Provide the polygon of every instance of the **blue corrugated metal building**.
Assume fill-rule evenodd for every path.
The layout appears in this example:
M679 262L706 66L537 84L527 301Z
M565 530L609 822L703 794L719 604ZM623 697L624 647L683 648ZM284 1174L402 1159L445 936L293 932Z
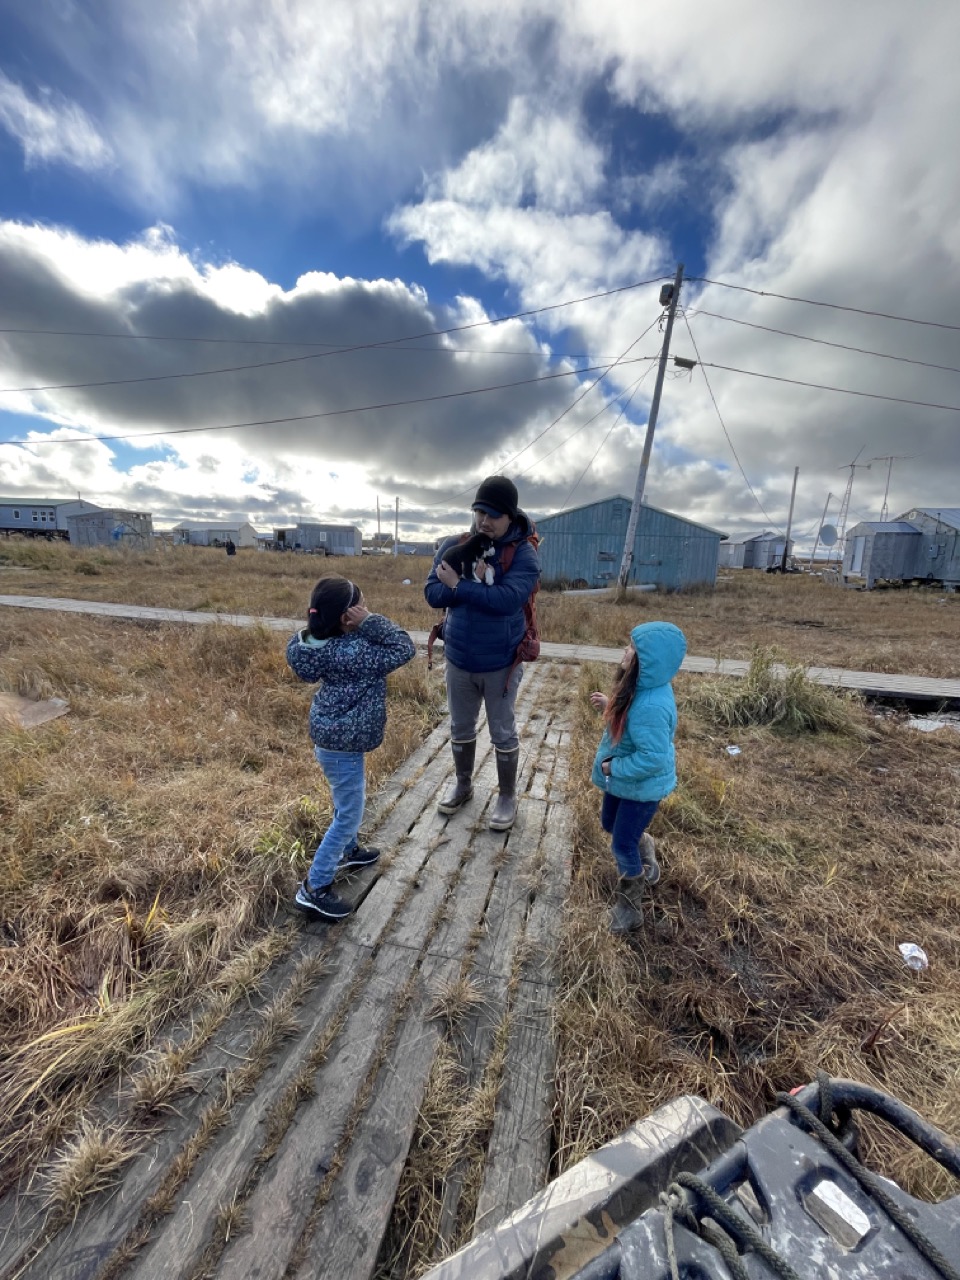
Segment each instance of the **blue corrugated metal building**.
M601 587L617 581L632 500L620 494L603 500L535 520L541 538L540 555L543 585ZM644 503L638 522L629 582L637 584L654 584L669 589L716 583L719 545L724 533Z

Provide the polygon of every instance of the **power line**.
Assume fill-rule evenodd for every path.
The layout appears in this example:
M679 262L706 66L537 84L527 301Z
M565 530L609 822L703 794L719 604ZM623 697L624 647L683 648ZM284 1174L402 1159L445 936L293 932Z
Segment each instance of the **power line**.
M955 412L960 412L960 406L947 405L890 396L882 394L837 387L762 373L708 362L705 367L709 367L764 379L861 397L870 398L918 407L924 407Z
M529 359L544 358L553 361L562 359L579 360L610 360L614 357L552 352L547 356L535 351L482 350L478 349L441 347L404 347L372 344L368 347L337 348L321 353L205 370L180 372L84 382L0 388L0 394L28 393L64 389L79 389L195 378L279 366L359 351L380 351L386 353L416 351L443 354L472 354L484 356L523 356Z
M960 331L960 325L914 318L827 302L766 291L733 284L704 277L690 277L691 280L752 294L756 296L777 298L783 300L831 309L929 327Z
M542 455L534 462L515 474L522 477L539 465L547 458L570 442L573 438L595 422L626 393L617 393L609 398L594 415L578 427L565 439ZM634 384L627 388L627 392L632 393L649 372L651 365ZM653 357L654 361L659 357Z
M589 369L571 370L496 385L405 400L261 420L202 426L166 428L154 431L132 432L110 435L88 435L58 439L49 438L37 440L13 439L0 442L7 445L28 446L120 441L190 433L209 432L319 419L465 397L491 391L535 384L595 371L603 366L595 366ZM630 364L657 357L638 357L625 362ZM612 365L604 369L603 377L611 369Z
M661 282L671 277L659 276L653 278L559 302L497 318L474 322L441 330L430 330L407 336L338 348L347 351L365 349L429 337L435 337L500 324L593 300L609 297ZM211 343L231 345L275 345L284 346L329 345L324 343L315 343L246 339L128 333L76 330L55 330L0 327L0 333L12 333L42 336L75 336L130 340Z
M768 523L780 532L784 532L780 527L765 510L744 469L732 440L726 427L710 382L704 370L703 362L687 316L684 311L683 317L689 335L711 399L718 417L722 429L741 474L749 490Z
M880 352L791 332L696 308L689 313L702 315L739 325L826 346L937 370L960 373L960 368L922 361L892 354Z
M564 499L559 510L566 509L571 499L603 448L615 428L623 418L636 392L643 380L655 366L651 364L634 384L626 401L612 424L604 436L600 444L573 486Z
M563 419L569 413L615 368L625 363L635 363L636 359L626 360L627 355L650 331L658 322L660 318L659 313L648 327L634 340L616 360L605 368L598 378L579 395L549 424L511 458L500 464L501 471L506 469ZM473 492L472 487L440 502L427 504L427 510L440 506L448 505ZM594 370L578 370L579 373L589 372Z

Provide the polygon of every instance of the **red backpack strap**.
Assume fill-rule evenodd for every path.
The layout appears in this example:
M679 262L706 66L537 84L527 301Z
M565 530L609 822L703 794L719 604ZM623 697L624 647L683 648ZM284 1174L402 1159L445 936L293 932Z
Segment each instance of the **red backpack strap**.
M433 651L436 640L441 637L446 614L445 610L439 621L434 624L429 634L426 649L428 670L432 670L433 655Z

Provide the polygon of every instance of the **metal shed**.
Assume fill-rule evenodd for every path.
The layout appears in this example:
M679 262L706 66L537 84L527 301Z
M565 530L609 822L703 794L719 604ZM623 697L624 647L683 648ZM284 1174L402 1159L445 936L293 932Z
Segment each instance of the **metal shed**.
M861 579L868 590L879 580L894 581L917 580L939 582L951 587L960 586L960 508L931 509L913 508L896 520L884 522L864 521L854 526L845 538L842 574L845 579Z
M116 509L104 509L68 515L67 520L70 543L82 546L118 545L144 550L151 548L153 544L152 514Z
M183 544L216 547L223 547L229 539L238 547L256 547L257 530L251 523L244 521L222 522L212 522L185 520L172 527L177 542Z
M617 581L632 501L623 495L616 496L535 520L541 540L540 555L543 584L601 587ZM719 541L725 536L719 531L644 503L638 522L629 582L639 584L654 584L668 589L716 583Z
M926 508L913 508L899 518L920 528L923 542L916 576L939 581L954 587L960 586L960 507L938 509Z
M342 525L323 523L300 523L288 532L286 538L287 545L298 544L302 550L317 550L324 549L328 555L353 556L360 556L362 551L362 532L356 525Z
M769 531L756 532L730 538L723 542L719 549L719 563L721 567L766 569L779 566L782 562L784 549L784 535ZM793 543L791 539L787 549L788 558L793 552Z

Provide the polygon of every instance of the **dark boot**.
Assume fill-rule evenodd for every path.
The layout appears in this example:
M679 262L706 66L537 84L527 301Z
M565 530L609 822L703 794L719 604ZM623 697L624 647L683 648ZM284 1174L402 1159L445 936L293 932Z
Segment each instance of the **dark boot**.
M496 751L499 794L489 821L490 830L503 831L511 828L516 818L517 806L516 787L519 759L519 748L506 752Z
M646 883L643 873L635 877L620 877L618 881L617 901L610 913L610 927L613 934L622 934L627 933L639 927L643 921L642 903L644 887Z
M465 742L450 742L454 759L456 775L455 782L442 797L438 803L438 811L442 814L449 815L458 811L473 795L472 777L474 769L476 752L476 739Z

